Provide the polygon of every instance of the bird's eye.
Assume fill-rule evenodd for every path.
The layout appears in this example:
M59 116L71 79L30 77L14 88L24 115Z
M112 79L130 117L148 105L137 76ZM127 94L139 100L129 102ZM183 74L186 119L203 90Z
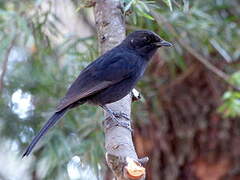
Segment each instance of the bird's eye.
M143 39L145 42L150 42L150 38L148 36L144 36Z

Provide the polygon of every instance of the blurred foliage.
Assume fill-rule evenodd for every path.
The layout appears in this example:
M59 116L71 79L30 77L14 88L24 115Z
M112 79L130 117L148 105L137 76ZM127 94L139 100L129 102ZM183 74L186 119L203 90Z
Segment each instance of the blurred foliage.
M225 117L235 117L240 116L240 93L238 89L240 86L240 72L238 71L231 75L230 80L229 78L230 83L237 87L237 90L229 90L224 93L223 98L224 104L218 109L220 113L221 111Z
M67 88L79 73L89 62L97 57L96 37L79 38L79 37L64 36L59 28L62 22L51 10L51 4L49 4L49 9L45 10L40 5L40 1L29 1L18 2L20 1L7 1L1 3L0 16L0 34L1 42L0 47L2 64L6 56L9 56L7 70L4 79L4 87L1 95L0 104L0 130L0 137L9 139L18 144L19 150L19 159L22 152L46 120L53 112L58 101L65 93ZM55 179L65 173L68 180L69 178L66 167L74 154L80 156L82 161L90 163L98 173L99 168L98 163L102 161L103 153L103 133L101 129L101 121L103 118L100 110L86 106L82 106L80 110L76 109L64 117L64 123L60 122L39 145L35 152L36 158L34 162L32 171L37 171L39 167L49 167L44 169L45 179ZM20 106L25 106L28 104L18 104L18 102L13 102L12 95L20 90L22 96L31 95L31 108L27 110L26 115L21 118L21 114L15 112ZM10 53L6 50L11 46L12 38L16 38L15 44ZM62 39L61 43L53 42L53 38Z
M41 3L47 3L40 0L26 0L22 1L10 0L8 1L0 1L0 60L1 64L8 58L6 73L4 77L3 86L0 102L0 138L7 139L18 145L19 155L51 114L58 101L64 94L69 84L73 81L83 67L98 56L95 36L82 38L63 35L61 30L62 20L53 13L51 3L48 4L48 10L42 8ZM229 82L235 86L239 87L240 81L239 65L240 53L240 3L236 0L197 0L193 1L185 0L180 1L170 0L149 1L133 0L123 0L124 10L127 17L127 28L129 32L135 29L150 29L161 35L164 39L174 42L174 48L161 50L161 55L170 70L171 74L161 79L152 79L145 77L138 87L147 93L146 98L154 96L154 89L148 89L147 84L156 80L161 86L176 78L176 74L180 71L185 72L188 64L184 58L186 51L180 41L184 41L195 50L213 63L220 61L230 64L223 67L223 71L230 76ZM84 106L68 113L60 123L43 139L34 153L35 158L30 171L40 173L43 179L69 179L66 168L73 155L81 157L81 162L90 164L94 169L96 173L100 173L102 169L99 164L103 165L103 133L101 127L102 114L100 108ZM235 117L240 115L240 93L230 88L223 96L223 105L218 109L225 116ZM31 107L26 112L25 117L18 114L16 110L20 104L13 101L13 95L18 91L22 97L31 96ZM134 116L145 116L146 112L139 102L134 107L139 110L134 112ZM53 39L61 39L60 44ZM16 39L12 48L13 39ZM154 11L159 17L154 16Z
M222 61L224 63L229 63L229 66L224 66L222 71L226 71L226 77L229 77L227 82L238 89L240 76L239 75L239 67L238 63L232 66L231 64L240 60L240 44L238 43L240 35L240 13L239 9L240 5L238 1L217 0L213 1L190 1L186 0L180 1L166 1L168 0L151 1L125 0L126 3L125 10L128 17L128 21L129 29L144 28L153 30L159 34L164 38L174 42L174 50L170 49L166 49L168 57L165 59L172 70L171 78L162 80L161 82L167 83L175 77L179 68L184 71L187 67L186 62L183 58L186 52L185 44L193 48L204 57L205 57L208 62L210 59L213 64L218 61ZM223 99L223 105L219 108L219 112L222 112L225 117L235 117L240 115L239 110L239 91L230 90L226 92L228 99L224 94ZM159 16L154 20L152 20L153 16L152 17L153 12L157 12ZM167 3L169 9L165 8ZM233 94L230 97L229 94Z

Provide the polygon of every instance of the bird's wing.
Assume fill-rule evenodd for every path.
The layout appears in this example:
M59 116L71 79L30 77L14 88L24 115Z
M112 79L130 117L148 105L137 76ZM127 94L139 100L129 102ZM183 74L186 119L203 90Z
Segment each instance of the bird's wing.
M125 54L127 53L115 53L113 54L109 53L102 56L92 63L82 71L78 77L73 83L69 89L65 96L60 102L57 107L57 111L59 111L73 103L78 101L83 98L87 97L96 93L100 91L129 77L133 71L134 67L134 60L132 60L137 58L135 57L131 57L131 53Z

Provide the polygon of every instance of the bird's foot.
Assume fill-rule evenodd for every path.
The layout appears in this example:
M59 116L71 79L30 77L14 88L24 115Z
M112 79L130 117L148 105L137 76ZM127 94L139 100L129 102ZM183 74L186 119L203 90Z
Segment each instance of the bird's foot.
M111 118L116 124L116 126L124 127L125 128L131 131L132 133L133 131L131 127L131 124L130 119L127 114L120 112L119 113L115 112L114 112L106 106L104 105L100 106L106 111L107 111ZM119 120L119 118L124 118L128 120L129 121L124 120L126 121L122 120Z
M133 131L131 127L131 123L126 121L122 121L117 118L119 118L124 117L121 115L123 114L118 113L113 112L111 115L111 119L114 120L117 126L123 127L131 131L132 132ZM127 114L123 113L125 115Z
M110 116L112 120L116 123L116 126L123 127L131 131L132 133L133 131L133 129L131 127L131 123L127 121L124 121L117 119L123 117L123 115L124 114L124 116L127 116L125 113L118 113L113 112ZM124 117L125 118L127 117Z
M113 112L113 115L117 118L125 118L127 120L131 121L131 120L128 116L128 115L122 112Z
M125 122L123 121L118 120L115 116L114 118L112 118L117 124L117 126L123 127L127 129L132 132L133 132L133 129L131 127L131 123L126 121Z

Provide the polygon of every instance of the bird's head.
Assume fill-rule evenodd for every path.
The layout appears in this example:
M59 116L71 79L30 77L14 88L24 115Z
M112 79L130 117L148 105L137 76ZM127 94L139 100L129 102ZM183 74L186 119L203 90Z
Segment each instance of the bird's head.
M149 58L155 53L158 48L163 47L168 47L172 46L172 44L162 39L160 36L153 32L148 30L138 30L129 34L123 42L123 44L124 44L129 48L136 51L138 53L139 53L144 56L148 56Z

